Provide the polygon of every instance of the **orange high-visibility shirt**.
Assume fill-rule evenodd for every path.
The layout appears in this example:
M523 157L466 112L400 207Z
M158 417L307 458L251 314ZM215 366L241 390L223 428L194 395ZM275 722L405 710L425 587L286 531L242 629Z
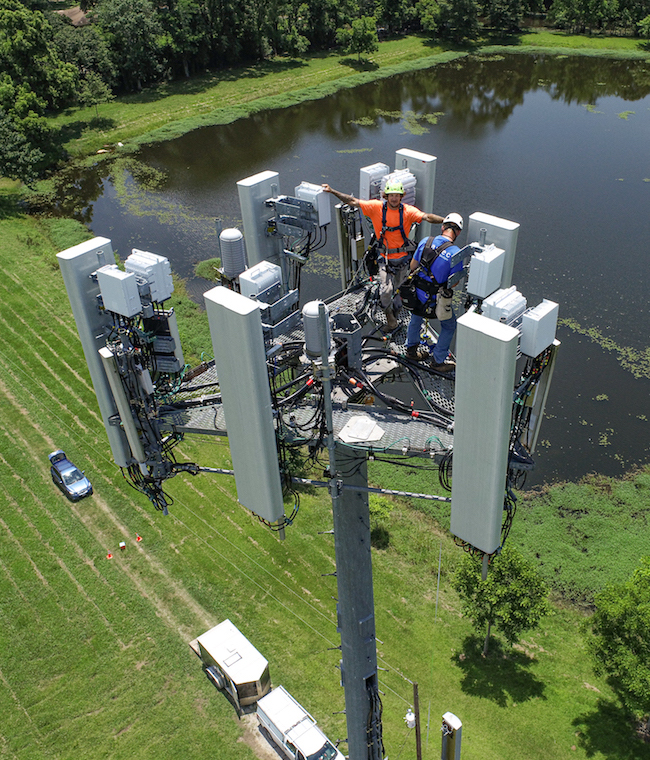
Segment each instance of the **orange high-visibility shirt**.
M371 200L367 201L359 200L359 206L363 214L371 219L376 236L380 240L382 228L382 213L384 202L379 200ZM415 207L407 204L403 204L403 229L408 238L412 224L419 223L423 220L424 213ZM384 238L384 246L388 249L404 249L404 241L401 233L398 229L394 231L386 231ZM399 209L392 209L387 206L386 221L386 227L398 227L400 219ZM388 259L398 259L404 257L403 253L389 254Z

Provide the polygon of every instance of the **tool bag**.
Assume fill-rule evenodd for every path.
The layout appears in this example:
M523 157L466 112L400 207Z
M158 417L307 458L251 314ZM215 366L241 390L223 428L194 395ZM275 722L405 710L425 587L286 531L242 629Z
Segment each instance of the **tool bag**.
M379 243L375 236L373 235L369 246L365 253L363 263L368 274L368 275L372 277L377 275L379 271Z

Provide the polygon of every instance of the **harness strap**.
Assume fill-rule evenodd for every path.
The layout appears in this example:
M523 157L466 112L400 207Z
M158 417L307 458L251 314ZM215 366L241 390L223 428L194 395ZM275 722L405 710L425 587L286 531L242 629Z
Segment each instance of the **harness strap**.
M403 204L400 201L399 208L399 225L395 227L388 227L386 222L387 218L387 201L384 200L382 208L382 228L379 240L380 245L384 246L384 236L386 231L400 231L403 239L404 246L408 245L409 240L404 230L403 224L404 210Z
M430 236L427 240L420 259L420 267L431 271L431 267L440 254L454 243L452 241L448 240L436 247L433 246L434 237Z
M414 271L413 276L417 280L416 287L427 294L428 300L437 295L439 289L445 283L438 283L432 273L431 268L438 257L446 249L454 243L448 240L436 247L432 245L434 237L430 236L427 240L420 259L419 268ZM431 277L430 281L425 279L421 273L424 269Z

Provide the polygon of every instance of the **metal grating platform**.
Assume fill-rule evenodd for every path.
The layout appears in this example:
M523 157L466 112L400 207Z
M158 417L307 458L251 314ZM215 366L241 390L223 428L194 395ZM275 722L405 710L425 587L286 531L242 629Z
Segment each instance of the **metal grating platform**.
M410 418L403 414L366 405L349 405L346 409L336 405L333 410L334 436L340 441L339 435L346 424L355 416L368 415L377 423L383 432L382 437L369 443L359 441L349 445L362 450L423 457L439 457L452 447L453 437L448 431L435 425ZM160 427L162 431L198 434L227 435L224 412L221 404L180 411L162 412L159 417ZM304 406L293 411L297 425L307 425L314 414L315 408L311 406ZM310 438L305 438L303 433L302 437L307 444ZM290 427L289 419L284 422Z
M351 418L362 414L371 416L383 431L381 439L366 443L361 441L349 445L369 451L379 451L412 456L439 457L452 447L453 435L447 428L410 417L406 414L371 405L345 404L336 393L333 408L334 431L336 438ZM215 403L215 396L219 392L216 368L212 362L205 371L184 383L175 397L175 401L192 401L200 403L204 397L206 403L181 410L161 410L159 417L161 430L197 434L227 435L222 403ZM377 283L366 283L365 286L329 299L328 306L332 317L337 314L354 314L367 328L368 334L377 335L381 348L403 356L405 352L406 330L411 314L403 308L397 315L400 326L388 336L383 335L381 328L385 323L385 316L378 304ZM424 398L434 410L441 410L452 417L454 410L454 377L421 372ZM367 365L366 369L376 384L404 370L398 362L384 356ZM306 405L292 410L296 424L309 428L310 420L314 415L314 406ZM276 342L304 341L303 329L294 329L289 333L276 338ZM367 357L372 355L372 347L363 353ZM430 330L431 341L435 342L436 334ZM284 418L283 423L290 429L290 420ZM372 340L365 345L372 346Z

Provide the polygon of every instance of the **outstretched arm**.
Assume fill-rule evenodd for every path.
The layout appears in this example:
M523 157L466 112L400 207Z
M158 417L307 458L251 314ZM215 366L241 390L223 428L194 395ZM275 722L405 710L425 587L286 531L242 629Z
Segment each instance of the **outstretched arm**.
M424 213L423 218L424 221L434 224L441 224L445 218L433 213Z
M323 190L336 196L342 202L354 207L359 207L359 200L355 197L351 195L339 192L330 187L328 184L324 183L322 186Z

